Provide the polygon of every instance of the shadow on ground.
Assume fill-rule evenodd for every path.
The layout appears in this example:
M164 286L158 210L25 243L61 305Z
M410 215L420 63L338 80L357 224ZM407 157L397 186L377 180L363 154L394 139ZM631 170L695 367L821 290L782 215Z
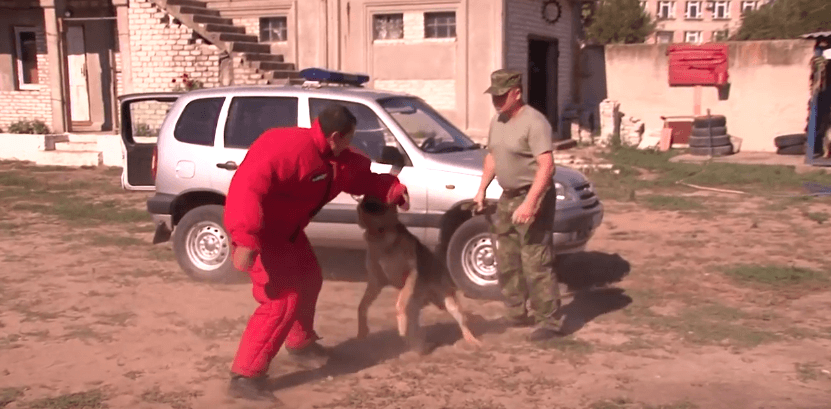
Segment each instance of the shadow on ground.
M598 286L604 286L619 282L630 273L631 266L629 262L617 254L611 254L594 251L558 255L556 265L556 269L559 281L568 286L570 291L579 291Z
M365 338L360 340L353 338L345 341L331 348L331 355L326 365L319 368L298 371L273 378L268 383L268 389L275 390L289 388L327 378L356 373L400 356L409 350L405 342L398 334L395 328L371 333ZM455 322L448 322L425 326L426 338L433 349L440 347L452 346L462 338L461 332ZM487 320L474 313L470 318L469 326L473 332L479 336L486 334L499 334L505 332L508 328L499 320Z
M573 297L562 309L562 313L565 317L563 324L563 330L565 334L572 334L578 331L587 323L602 315L622 309L629 305L633 300L622 289L608 286L621 281L628 275L631 269L630 263L618 254L611 254L595 251L566 254L558 256L556 269L559 281L567 286Z
M330 248L313 248L322 269L325 280L348 282L366 282L365 255L365 250L332 249Z

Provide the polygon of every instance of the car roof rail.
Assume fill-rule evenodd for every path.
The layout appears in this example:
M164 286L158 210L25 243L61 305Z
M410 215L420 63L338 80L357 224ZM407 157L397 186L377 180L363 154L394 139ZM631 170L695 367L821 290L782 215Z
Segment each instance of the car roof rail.
M362 86L371 79L367 74L360 74L343 72L314 67L301 70L299 74L303 81L302 86L305 88L319 88L323 86L364 87Z

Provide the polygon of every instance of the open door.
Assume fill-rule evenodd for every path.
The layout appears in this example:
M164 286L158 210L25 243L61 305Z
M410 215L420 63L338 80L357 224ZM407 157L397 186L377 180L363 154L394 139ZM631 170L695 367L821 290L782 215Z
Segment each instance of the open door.
M123 148L124 165L121 179L124 190L139 191L150 191L155 190L155 172L157 153L157 141L162 123L169 109L179 96L179 93L152 93L148 94L133 94L120 97L121 120L120 129Z

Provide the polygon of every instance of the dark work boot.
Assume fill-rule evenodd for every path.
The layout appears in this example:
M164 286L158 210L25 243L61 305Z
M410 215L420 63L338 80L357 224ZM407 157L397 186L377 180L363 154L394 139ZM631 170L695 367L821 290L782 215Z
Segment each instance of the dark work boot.
M228 389L228 394L235 398L257 401L262 401L279 402L275 395L265 389L264 377L251 378L236 374L232 374Z
M304 363L309 363L320 366L324 365L328 362L329 354L325 347L316 342L313 342L301 349L295 349L286 347L286 349L289 354L294 360Z
M534 342L539 341L544 341L563 336L564 334L561 329L557 329L544 327L542 327L535 330L529 335L527 339Z

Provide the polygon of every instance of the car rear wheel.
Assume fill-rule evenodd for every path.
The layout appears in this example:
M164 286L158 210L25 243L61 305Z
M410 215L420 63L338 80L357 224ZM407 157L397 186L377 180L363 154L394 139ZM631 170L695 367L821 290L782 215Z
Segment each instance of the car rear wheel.
M235 268L232 260L230 238L223 225L223 216L224 208L220 205L204 205L195 208L185 214L174 230L173 248L179 265L190 277L198 281L226 283L239 282L247 276Z
M454 281L461 291L469 298L488 300L503 300L497 277L497 265L495 255L495 243L492 242L488 224L484 216L475 216L462 224L453 234L448 244L446 256L448 269Z

